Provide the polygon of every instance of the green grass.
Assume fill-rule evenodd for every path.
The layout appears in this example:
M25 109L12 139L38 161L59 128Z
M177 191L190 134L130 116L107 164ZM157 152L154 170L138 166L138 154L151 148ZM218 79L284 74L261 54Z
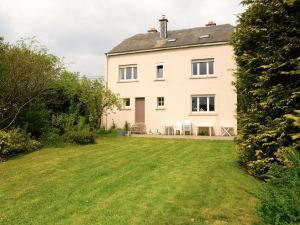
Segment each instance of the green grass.
M113 225L124 224L151 224L155 225L168 224L172 225L179 224L227 224L238 225L249 224L260 219L256 215L257 194L261 187L260 182L241 171L236 160L234 143L230 141L215 141L137 138L121 138L108 137L98 139L98 144L80 147L50 148L19 157L0 164L0 224L16 225L37 224L109 224Z

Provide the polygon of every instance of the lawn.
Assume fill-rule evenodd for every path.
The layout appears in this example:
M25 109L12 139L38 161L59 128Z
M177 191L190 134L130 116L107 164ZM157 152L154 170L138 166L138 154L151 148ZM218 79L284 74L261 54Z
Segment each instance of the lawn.
M97 144L82 147L50 148L19 157L0 164L0 224L16 225L37 224L41 225L48 224L101 224L105 225L132 224L174 225L179 224L206 224L219 225L224 224L237 225L250 224L258 219L255 213L257 201L257 194L261 187L261 183L240 170L235 153L235 144L231 141L220 141L132 138L105 137L97 140Z

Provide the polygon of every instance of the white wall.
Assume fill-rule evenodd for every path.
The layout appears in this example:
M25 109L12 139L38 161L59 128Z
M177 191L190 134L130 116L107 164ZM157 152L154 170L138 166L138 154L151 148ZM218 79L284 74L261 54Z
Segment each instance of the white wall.
M108 86L114 93L119 93L121 98L131 98L131 110L122 110L107 117L107 126L110 127L113 119L118 127L124 127L125 120L134 125L135 113L135 97L145 97L145 122L147 130L162 132L164 125L173 124L177 121L188 119L192 120L194 131L196 133L196 125L200 124L204 125L210 123L214 126L214 130L217 136L221 134L220 125L233 126L236 133L236 95L232 82L234 81L233 70L235 67L233 52L231 45L216 45L212 46L206 46L141 53L111 56L108 56L107 67L108 74L107 78ZM208 94L214 94L216 103L216 113L201 113L195 114L191 112L191 95L198 95ZM197 59L206 59L208 58L214 58L214 78L191 79L192 73L191 61ZM138 68L138 82L133 82L125 83L119 82L119 65L136 64ZM154 81L156 74L156 67L157 63L163 63L165 81ZM157 97L162 96L165 98L165 110L157 110Z

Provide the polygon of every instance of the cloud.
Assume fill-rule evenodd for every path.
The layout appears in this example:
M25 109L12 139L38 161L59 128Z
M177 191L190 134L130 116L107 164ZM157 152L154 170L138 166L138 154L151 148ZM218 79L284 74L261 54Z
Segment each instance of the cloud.
M104 75L105 59L104 53L108 51L124 39L137 33L145 33L149 27L159 27L158 20L162 14L168 15L169 23L169 29L179 29L202 26L209 20L213 20L219 24L228 23L235 24L236 18L236 14L242 12L243 8L239 4L239 0L192 0L188 1L176 0L108 0L25 0L1 0L0 9L0 36L4 37L6 41L13 42L23 37L24 38L35 36L42 44L46 45L50 52L64 58L70 70L77 71L92 77Z

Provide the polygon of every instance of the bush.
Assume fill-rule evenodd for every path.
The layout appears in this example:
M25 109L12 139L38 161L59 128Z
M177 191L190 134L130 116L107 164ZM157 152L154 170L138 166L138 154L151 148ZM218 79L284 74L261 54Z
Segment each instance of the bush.
M29 133L28 135L25 131L18 129L14 129L7 132L3 131L0 131L0 159L1 161L6 160L11 157L22 153L32 152L41 148L41 143L35 140L31 139Z
M67 142L75 144L83 145L86 144L94 144L95 142L95 136L93 133L86 130L69 130L63 135L63 139Z
M268 182L267 186L261 196L261 204L258 210L259 214L264 218L267 224L282 225L291 225L300 223L300 157L298 152L294 152L292 161L288 160L287 162L293 164L288 166L284 166L274 165L271 171L268 175L271 177Z
M50 127L50 110L46 108L47 107L43 104L34 104L36 105L31 105L25 112L21 113L18 120L16 121L16 125L22 127L22 129L26 130L26 132L32 134L30 135L36 138L40 138L43 133L47 132Z
M54 128L53 129L47 132L42 134L41 139L41 143L42 141L43 146L50 147L63 147L64 145L63 139L61 135L59 134L59 130Z

